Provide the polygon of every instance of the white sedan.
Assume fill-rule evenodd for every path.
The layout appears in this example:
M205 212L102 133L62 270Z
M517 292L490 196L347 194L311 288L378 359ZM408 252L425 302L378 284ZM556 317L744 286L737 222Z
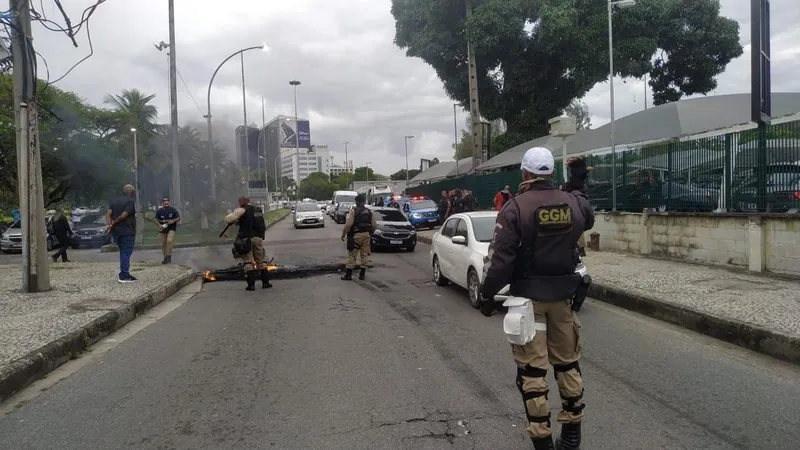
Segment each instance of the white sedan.
M311 227L325 227L325 222L324 215L315 202L313 203L298 203L295 208L293 222L294 228Z
M480 211L478 212L460 213L452 215L433 236L431 248L431 259L434 281L438 286L443 286L451 282L468 290L470 301L473 307L478 308L481 302L480 287L482 283L484 260L488 253L489 245L492 239L497 215L497 211Z
M432 239L431 252L431 259L434 281L437 285L444 286L451 282L468 290L470 302L474 308L479 308L482 299L480 288L483 281L484 258L488 255L489 245L492 239L497 215L495 210L453 214L434 235ZM581 261L576 268L576 274L587 275L587 269Z

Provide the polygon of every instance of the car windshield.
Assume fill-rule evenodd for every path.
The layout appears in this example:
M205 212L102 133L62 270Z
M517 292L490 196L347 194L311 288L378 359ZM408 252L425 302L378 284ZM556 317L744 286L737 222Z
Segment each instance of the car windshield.
M435 208L437 207L436 203L431 200L427 199L425 200L411 200L411 208L414 209L420 209Z
M21 221L16 221L8 228L13 229L17 229L21 228Z
M317 203L304 203L297 205L296 210L298 212L319 212L319 207L315 204Z
M335 199L336 204L337 203L354 203L355 201L355 195L337 195Z
M405 216L398 210L392 209L390 210L375 210L376 218L377 221L394 222L406 222L407 220Z
M496 217L478 217L472 219L473 230L477 241L482 242L491 242L493 235L496 221Z
M86 215L81 218L79 223L82 225L105 224L105 217L98 215Z

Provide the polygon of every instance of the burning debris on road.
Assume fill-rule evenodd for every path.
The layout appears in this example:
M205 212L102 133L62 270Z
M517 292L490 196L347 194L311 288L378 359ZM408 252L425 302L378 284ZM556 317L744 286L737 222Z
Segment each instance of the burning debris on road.
M227 279L244 279L245 275L244 269L242 265L238 265L226 269L214 270L208 269L202 272L202 278L204 282L209 282L220 281L220 278ZM267 265L267 270L271 272L276 271L279 267L275 264L271 263Z

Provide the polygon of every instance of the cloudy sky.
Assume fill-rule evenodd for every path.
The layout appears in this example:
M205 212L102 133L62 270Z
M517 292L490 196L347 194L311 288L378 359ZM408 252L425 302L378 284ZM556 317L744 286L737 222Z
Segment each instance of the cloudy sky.
M409 148L409 167L418 166L420 158L452 159L453 125L452 106L433 70L420 60L407 58L393 43L394 22L390 12L390 0L294 0L290 1L236 0L222 2L207 0L176 0L176 30L178 69L186 83L178 80L179 119L182 124L203 122L208 82L216 66L232 52L245 47L268 44L270 52L246 52L248 122L261 125L261 100L263 95L267 120L279 114L293 115L292 78L303 82L298 91L299 116L310 119L312 143L328 145L339 164L344 160L343 141L349 141L349 157L359 167L369 160L378 172L388 174L404 167L404 135L416 135ZM155 43L168 40L167 0L109 0L99 6L90 23L95 54L72 71L58 86L75 92L98 106L107 94L133 88L155 94L162 122L168 122L168 87L167 56L154 48ZM772 0L773 91L800 91L800 10L796 6L797 0ZM235 57L220 70L211 93L216 139L233 144L233 128L243 122L240 60ZM749 92L749 0L722 0L723 14L738 21L745 54L730 65L719 81L718 94ZM59 76L89 52L85 26L79 40L80 48L74 48L66 36L34 26L35 48L45 57L53 77ZM645 86L640 80L615 81L617 114L622 116L644 109ZM585 98L593 117L593 127L608 122L608 88L605 82L595 87ZM80 13L96 0L62 1L73 22L79 22ZM52 0L44 0L44 13L51 19L59 16ZM459 110L459 127L463 127L465 113Z

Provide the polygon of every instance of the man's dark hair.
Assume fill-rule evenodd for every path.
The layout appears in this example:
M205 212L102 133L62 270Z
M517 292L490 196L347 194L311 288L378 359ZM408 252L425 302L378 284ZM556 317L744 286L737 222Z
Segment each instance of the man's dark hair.
M358 203L364 203L366 200L364 195L362 194L358 194L355 198L355 202Z

